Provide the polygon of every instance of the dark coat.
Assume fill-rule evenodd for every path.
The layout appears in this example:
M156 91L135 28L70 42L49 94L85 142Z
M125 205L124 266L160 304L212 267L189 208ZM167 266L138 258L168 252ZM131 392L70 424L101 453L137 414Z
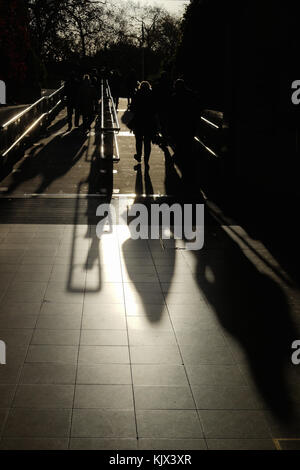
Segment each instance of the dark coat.
M74 106L78 105L79 95L80 82L77 78L73 77L66 81L64 91L66 97L66 101L68 106Z
M157 123L155 103L152 91L150 90L138 90L135 95L133 99L132 104L130 108L133 111L134 115L133 121L131 125L135 134L141 134L154 135L157 130Z
M97 98L96 88L88 82L83 82L79 89L79 99L80 109L83 115L89 115L93 114L94 110L94 104Z
M200 106L198 98L195 93L188 89L184 89L179 91L176 91L172 94L170 102L170 122L172 131L174 135L194 135L195 129L196 129L200 114Z

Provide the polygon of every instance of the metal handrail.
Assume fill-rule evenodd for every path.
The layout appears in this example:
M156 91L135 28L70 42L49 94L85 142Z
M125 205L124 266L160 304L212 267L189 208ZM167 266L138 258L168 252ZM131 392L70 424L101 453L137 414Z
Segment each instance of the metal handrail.
M107 80L106 79L106 84L108 92L108 94L111 104L113 112L112 114L113 120L116 125L115 131L116 130L118 133L120 130L120 126L116 110L115 105L111 92L109 84Z
M64 85L59 88L60 89L54 91L51 95L42 97L34 103L29 106L24 110L3 124L0 128L0 156L4 157L13 149L38 126L42 126L46 120L48 122L51 115L58 107L62 102Z
M120 159L119 152L119 148L116 136L120 129L120 127L116 111L110 89L107 80L101 79L101 97L100 118L100 122L102 137L103 139L105 132L113 136L113 140L112 144L116 152L116 156L113 156L113 161L118 162ZM109 117L105 112L105 103L109 110ZM108 117L109 125L105 122ZM111 126L111 123L116 124ZM106 103L103 102L106 100Z
M201 120L202 120L207 124L214 128L218 129L221 127L219 126L206 118L202 116L201 115Z
M218 149L212 149L210 146L210 142L206 142L205 134L202 138L202 133L198 132L197 131L197 133L194 137L194 139L197 143L201 145L204 150L208 152L208 154L216 158L220 158L222 153L222 150ZM209 129L214 132L214 136L216 136L223 131L223 124L221 124L214 122L206 117L202 116L200 116L199 127L201 122L203 124L208 127L204 129ZM199 131L200 127L198 130Z
M3 129L8 126L10 125L19 119L24 115L30 111L33 107L37 106L40 102L44 101L46 97L43 97L28 107L26 108L18 114L14 116L8 121L1 125L0 128Z
M100 117L100 125L102 131L104 128L104 93L103 78L101 81L101 100Z

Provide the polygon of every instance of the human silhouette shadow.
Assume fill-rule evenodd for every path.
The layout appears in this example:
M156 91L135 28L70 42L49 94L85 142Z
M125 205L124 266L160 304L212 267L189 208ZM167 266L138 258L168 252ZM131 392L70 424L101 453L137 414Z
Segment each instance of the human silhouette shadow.
M288 275L295 286L299 289L300 285L300 267L297 247L300 234L299 224L296 223L295 214L297 213L300 201L299 196L289 194L282 191L276 195L267 191L250 191L246 186L241 192L241 196L238 200L232 196L225 206L225 209L243 226L252 239L261 240L264 245ZM219 205L224 207L224 202Z
M289 304L283 289L279 283L262 270L263 260L247 243L243 251L221 226L206 208L205 213L205 237L203 250L192 251L196 261L195 277L200 291L206 298L224 332L235 359L241 367L248 365L250 375L267 408L284 423L291 424L296 406L292 399L292 391L288 382L287 371L291 363L291 344L299 335L292 319ZM185 166L181 166L182 176L175 169L176 155L171 156L169 150L165 147L166 183L169 191L173 191L176 201L191 201L191 193L186 191L190 173L184 174ZM249 260L248 254L256 255L256 264ZM200 195L199 203L204 202Z
M66 174L77 162L82 156L85 150L84 144L87 136L77 130L75 130L63 136L61 135L56 136L45 146L34 148L29 153L28 157L23 160L18 167L16 172L12 174L12 180L9 185L7 193L11 193L19 187L22 183L41 175L42 180L39 186L32 192L42 194L52 182Z
M150 175L148 170L145 169L144 179L145 187L145 194L150 196L154 194L154 191Z
M172 279L173 274L175 267L175 249L169 249L163 250L162 245L160 240L151 240L150 226L149 219L147 228L148 238L142 246L144 248L145 260L142 256L138 258L133 257L136 249L140 246L140 240L134 240L130 224L134 217L128 217L129 229L131 233L131 237L126 240L122 246L122 254L129 279L133 284L144 311L149 323L156 324L160 322L164 313L166 305L164 300L168 293L168 288L165 292L163 297L159 287L158 276L161 274L167 277L166 282ZM134 204L141 204L147 209L148 215L151 214L151 206L154 204L168 203L165 198L153 198L153 188L149 172L145 171L144 179L145 185L145 193L144 191L143 178L141 165L136 165L135 197ZM160 266L159 259L164 256L168 258L168 266ZM155 288L152 291L151 287Z
M228 340L234 351L233 343L237 342L244 356L241 360L238 353L236 358L238 362L247 363L257 387L267 406L281 419L287 422L293 417L293 405L287 383L286 371L291 362L291 344L297 336L297 332L291 318L289 306L285 295L280 285L251 262L246 255L230 237L219 227L213 229L218 232L223 245L223 250L214 249L214 242L211 236L207 236L204 245L204 249L193 253L197 261L196 277L199 288L210 304L225 332L229 333ZM211 230L208 226L206 233Z
M67 117L65 116L62 118L57 120L46 129L46 133L50 135L51 134L55 132L57 132L64 127L67 123Z
M196 261L196 267L194 275L200 291L205 297L216 316L217 320L222 327L235 359L242 368L247 365L255 385L268 409L283 422L292 423L295 404L292 399L287 377L287 370L291 363L291 344L299 335L291 317L290 307L285 294L280 284L262 270L263 261L253 249L245 243L244 252L236 242L206 208L205 213L205 237L203 250L192 251ZM171 187L177 189L176 199L182 202L185 198L186 181L175 172L173 166L175 161L166 148L165 152L166 166L166 180ZM256 256L256 264L251 261L250 253ZM203 201L200 195L199 202Z

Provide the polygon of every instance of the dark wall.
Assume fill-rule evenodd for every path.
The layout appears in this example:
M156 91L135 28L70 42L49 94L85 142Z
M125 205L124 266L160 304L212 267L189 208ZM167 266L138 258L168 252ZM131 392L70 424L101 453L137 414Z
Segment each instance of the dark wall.
M299 56L300 36L299 20L300 6L290 0L240 0L192 0L184 24L182 42L178 52L177 65L178 72L183 74L191 87L198 90L203 107L222 110L229 125L229 151L225 158L225 167L236 181L277 191L298 192L299 152L299 144L300 106L294 106L291 101L291 85L294 80L300 79L300 61Z
M0 78L6 82L7 88L7 100L8 104L17 103L29 103L40 97L40 88L43 72L41 64L32 47L28 24L27 12L24 0L0 0L0 55L1 59Z
M263 1L245 1L243 8L240 12L236 26L235 63L233 82L234 111L232 124L234 131L235 170L238 178L278 192L298 192L298 159L296 143L296 133L299 126L299 111L291 102L291 83L299 77L298 68L297 52L299 41L299 28L297 24L299 7L289 1L265 0Z

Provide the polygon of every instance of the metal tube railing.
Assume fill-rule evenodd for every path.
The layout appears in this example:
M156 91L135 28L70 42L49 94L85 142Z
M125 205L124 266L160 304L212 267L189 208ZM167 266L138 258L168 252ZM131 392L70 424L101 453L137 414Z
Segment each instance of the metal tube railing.
M198 131L194 137L194 139L197 143L201 145L204 150L211 156L218 158L222 156L222 138L223 124L219 122L214 122L214 121L203 116L200 116L198 127ZM211 148L212 141L214 144L213 148Z
M7 127L17 121L24 115L30 111L46 99L46 97L42 97L37 101L18 114L15 116L14 116L9 120L3 124L1 125L1 129L3 129Z
M48 122L51 115L58 107L62 102L64 85L62 86L50 95L41 98L21 112L3 124L0 128L0 157L4 157L12 150L18 146L23 139L29 135L37 126L41 127L46 120Z
M120 132L120 126L116 110L115 105L108 82L107 80L107 85L108 95L110 100L112 111L113 122L116 124L116 131Z
M103 136L108 134L112 134L113 138L110 145L116 155L113 155L113 161L118 162L120 159L118 142L117 141L117 134L120 130L120 127L117 114L114 103L111 93L109 85L107 80L101 79L101 97L100 118L101 132Z
M101 100L100 117L100 122L101 132L104 128L104 89L103 80L101 80Z

